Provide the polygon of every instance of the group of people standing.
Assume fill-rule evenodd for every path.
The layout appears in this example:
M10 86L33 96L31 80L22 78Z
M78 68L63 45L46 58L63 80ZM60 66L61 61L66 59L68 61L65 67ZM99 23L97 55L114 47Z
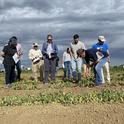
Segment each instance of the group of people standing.
M73 81L73 82L77 82L81 81L82 73L82 64L84 65L83 68L83 73L84 71L83 77L87 77L90 76L91 71L90 71L92 66L93 67L94 73L94 77L96 85L100 85L105 83L103 71L103 67L104 65L107 73L107 81L110 82L110 78L109 65L110 61L109 52L109 47L104 36L99 36L98 38L98 42L93 45L90 49L86 49L84 43L79 40L79 35L77 34L73 36L73 41L71 43L70 47L67 48L67 52L66 50L63 54L63 59L64 75L64 79L66 78L70 78L71 73L72 71Z
M73 79L73 83L75 83L81 81L82 73L82 68L83 66L84 77L86 77L90 76L90 68L93 66L96 85L100 85L105 83L103 71L103 66L105 65L107 73L107 81L110 82L109 63L110 63L109 52L109 47L104 36L99 36L98 38L98 42L93 45L91 49L86 49L84 43L79 40L79 35L75 34L72 41L67 49L63 54L62 62L64 69L64 79L70 79L72 75ZM58 59L58 48L56 44L53 40L53 36L50 34L47 35L47 41L42 44L42 48L39 48L39 47L38 43L34 43L33 42L32 47L29 51L29 59L31 60L32 64L32 70L34 78L36 82L39 80L45 83L45 84L49 83L50 80L55 81L56 77L56 67ZM3 62L5 70L5 80L7 85L12 83L16 78L16 80L20 80L21 68L21 63L20 59L23 54L23 51L21 46L18 42L18 40L14 35L9 41L7 45L5 45L2 52L1 51L1 56L3 56L4 60ZM15 66L17 70L17 74L15 74Z
M45 83L45 84L49 83L50 79L49 81L49 76L50 74L50 78L53 82L55 79L56 69L56 65L58 57L57 55L58 53L58 49L57 45L53 42L53 36L50 34L48 34L47 37L47 41L42 44L42 48L40 49L37 43L33 43L32 49L29 52L29 59L31 59L32 63L32 69L35 80L38 81L38 77L41 77L39 79ZM40 73L40 76L39 75Z

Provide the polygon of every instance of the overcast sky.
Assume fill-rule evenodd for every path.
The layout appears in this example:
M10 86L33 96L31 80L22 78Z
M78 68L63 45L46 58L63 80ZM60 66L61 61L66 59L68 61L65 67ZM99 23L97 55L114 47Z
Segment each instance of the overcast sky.
M110 49L112 56L112 64L120 64L124 63L124 6L124 0L76 0L78 1L72 0L17 0L0 0L0 41L7 42L10 37L14 35L18 37L23 46L25 51L28 50L25 48L30 48L32 42L36 41L41 44L46 39L46 35L49 33L53 34L57 43L58 40L59 47L62 51L64 43L66 41L68 45L72 38L73 34L77 33L80 35L80 39L85 43L87 47L89 47L96 42L99 35L103 35L106 37L107 41L110 45Z

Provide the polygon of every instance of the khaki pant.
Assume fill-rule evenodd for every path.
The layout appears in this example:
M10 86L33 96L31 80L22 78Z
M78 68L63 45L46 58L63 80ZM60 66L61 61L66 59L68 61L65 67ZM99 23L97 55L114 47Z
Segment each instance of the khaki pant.
M109 62L106 62L104 66L105 67L106 75L107 82L110 83L110 75L109 66ZM102 76L103 78L104 79L103 69L102 70ZM105 83L105 80L102 81L104 82L102 83Z
M40 78L40 81L43 81L43 77L44 65L44 61L43 60L39 60L41 61L35 64L32 63L32 68L33 76L36 82L38 81L38 78Z

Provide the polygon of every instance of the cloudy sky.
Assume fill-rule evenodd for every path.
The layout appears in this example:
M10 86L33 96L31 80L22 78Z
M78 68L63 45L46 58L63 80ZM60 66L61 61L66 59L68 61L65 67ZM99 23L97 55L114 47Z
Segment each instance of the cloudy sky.
M103 35L106 37L107 41L110 45L111 59L113 65L120 64L124 63L124 34L124 0L76 0L78 1L70 0L19 0L0 0L0 36L1 50L2 48L2 44L5 44L8 40L13 35L17 36L23 47L24 48L25 56L26 57L31 46L32 42L37 42L41 45L46 39L46 35L49 33L53 34L55 40L59 47L61 51L67 48L63 45L69 45L72 38L73 34L77 33L80 35L80 39L85 43L88 49L92 44L97 43L97 38L99 35Z

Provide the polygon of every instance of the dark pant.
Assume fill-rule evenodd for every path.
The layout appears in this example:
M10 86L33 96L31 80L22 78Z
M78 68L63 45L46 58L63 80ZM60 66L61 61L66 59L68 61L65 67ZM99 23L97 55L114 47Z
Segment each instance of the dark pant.
M12 65L4 64L5 72L5 78L6 84L10 84L15 81L15 65Z
M56 59L44 59L44 83L48 83L49 81L48 82L49 75L50 73L51 80L55 80L56 66Z
M17 73L16 78L19 82L21 78L21 61L20 60L16 63L16 67Z
M64 63L64 78L68 77L69 78L70 78L71 72L71 62L69 61L65 62Z

